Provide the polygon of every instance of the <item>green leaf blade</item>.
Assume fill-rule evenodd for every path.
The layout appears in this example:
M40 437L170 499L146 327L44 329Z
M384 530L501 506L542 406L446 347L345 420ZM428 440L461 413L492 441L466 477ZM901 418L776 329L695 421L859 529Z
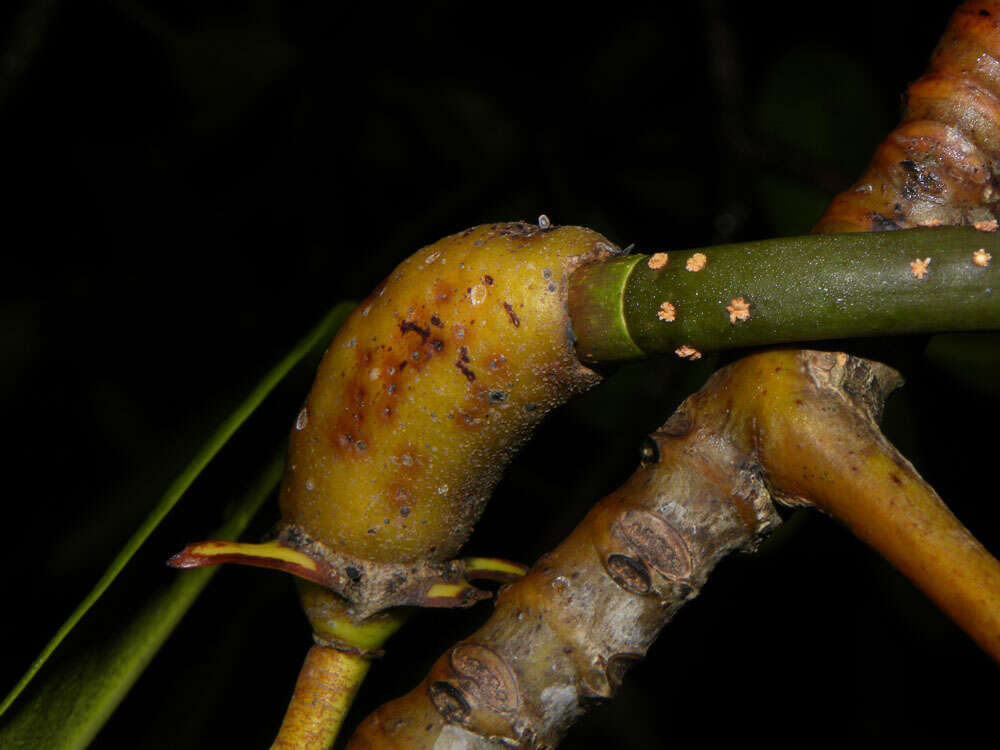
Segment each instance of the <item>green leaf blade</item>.
M153 597L112 642L103 650L85 653L57 669L31 698L12 713L10 721L0 731L0 746L16 748L49 748L67 750L86 747L108 719L217 571L216 566L178 574L172 583ZM284 450L272 459L251 488L236 504L232 514L211 536L218 539L236 539L276 487L282 474Z
M213 570L187 572L162 594L153 599L116 642L72 675L64 675L57 686L46 685L0 732L0 747L83 747L104 722L211 577ZM355 306L346 301L334 307L281 361L271 368L237 408L216 429L172 483L137 530L131 536L90 591L53 636L0 705L0 716L4 716L50 657L114 581L211 460L287 374L316 348L329 341ZM216 533L217 538L236 538L280 478L281 460L269 465L251 491L237 504L233 514ZM72 723L76 737L66 736L64 745L30 732L50 733ZM69 696L76 696L76 704L68 705ZM67 723L67 709L74 720Z

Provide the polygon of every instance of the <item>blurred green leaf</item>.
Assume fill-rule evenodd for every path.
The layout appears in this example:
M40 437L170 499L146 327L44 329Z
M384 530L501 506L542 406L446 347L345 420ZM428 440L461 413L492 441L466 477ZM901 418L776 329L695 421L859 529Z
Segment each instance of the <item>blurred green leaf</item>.
M133 617L116 636L111 638L99 649L84 651L47 674L43 685L14 712L9 722L0 731L0 746L7 748L85 748L107 720L219 568L217 566L179 573L171 584L151 598L138 614ZM276 487L282 474L284 453L283 449L273 458L248 491L235 505L225 522L211 534L210 538L227 540L237 538Z
M199 449L189 464L170 485L158 503L114 559L90 592L67 619L0 705L0 717L6 712L60 644L104 593L201 472L238 429L294 366L316 348L326 344L354 307L354 303L344 302L335 307L276 365L266 374L248 396L223 422ZM45 744L34 747L49 747Z

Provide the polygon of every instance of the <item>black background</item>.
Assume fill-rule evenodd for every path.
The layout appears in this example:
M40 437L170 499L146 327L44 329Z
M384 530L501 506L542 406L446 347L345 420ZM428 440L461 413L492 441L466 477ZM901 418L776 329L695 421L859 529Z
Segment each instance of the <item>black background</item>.
M536 218L592 226L620 244L651 251L808 231L832 193L852 182L895 119L904 85L919 74L946 21L951 4L919 13L895 4L844 2L786 12L760 3L617 3L592 8L438 2L412 5L122 0L74 2L3 3L0 100L3 235L0 308L0 416L10 441L4 451L4 611L0 690L5 692L91 585L201 441L270 366L336 301L361 298L407 254L444 235L486 221ZM773 748L861 745L995 747L998 674L989 660L902 578L833 521L801 512L756 554L726 561L628 678L618 698L579 722L565 748L725 746L760 738ZM310 638L288 578L259 570L232 567L219 574L94 743L96 747L266 747L273 737ZM570 531L589 504L619 484L636 465L636 445L728 355L694 365L664 358L607 370L608 382L552 417L512 466L467 550L531 561ZM891 400L884 429L988 548L1000 551L995 465L997 337L983 335L829 343L900 367L909 385ZM206 473L67 647L100 648L142 597L172 579L162 560L209 531L285 435L311 379L303 370L283 386ZM363 687L349 724L416 683L439 653L489 615L486 604L470 611L425 613L398 635ZM272 501L248 533L259 537L277 518Z

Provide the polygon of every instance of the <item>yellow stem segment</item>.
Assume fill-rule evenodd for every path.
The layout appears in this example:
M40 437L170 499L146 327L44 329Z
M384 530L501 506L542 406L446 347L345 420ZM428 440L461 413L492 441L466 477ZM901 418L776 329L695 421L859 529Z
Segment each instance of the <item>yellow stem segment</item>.
M772 431L762 441L770 456L781 459L768 466L772 482L781 489L803 496L844 523L860 538L887 559L930 598L987 653L1000 664L1000 563L981 545L909 463L871 424L855 419L845 410L824 409L822 413L799 414L790 429ZM812 409L800 399L789 399L784 412L787 416Z
M291 700L278 735L272 746L272 750L324 750L332 745L357 692L370 667L370 660L362 656L328 647L315 645L310 648L302 668Z

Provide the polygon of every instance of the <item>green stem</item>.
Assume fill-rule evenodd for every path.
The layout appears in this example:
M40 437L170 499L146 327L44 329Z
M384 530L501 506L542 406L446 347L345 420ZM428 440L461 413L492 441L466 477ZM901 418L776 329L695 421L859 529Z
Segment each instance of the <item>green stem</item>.
M667 264L658 270L649 267L650 256L628 256L581 269L571 277L569 307L580 357L587 362L632 359L685 346L701 351L827 339L942 331L1000 329L1000 233L952 227L873 233L811 235L671 252ZM731 321L730 305L738 312L737 298L749 304L748 319ZM699 251L707 257L702 271L687 271L686 262ZM672 306L673 321L662 320L658 314L664 302ZM922 279L912 262L929 258L930 262Z

